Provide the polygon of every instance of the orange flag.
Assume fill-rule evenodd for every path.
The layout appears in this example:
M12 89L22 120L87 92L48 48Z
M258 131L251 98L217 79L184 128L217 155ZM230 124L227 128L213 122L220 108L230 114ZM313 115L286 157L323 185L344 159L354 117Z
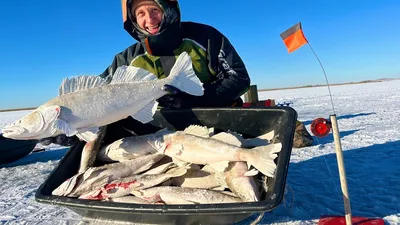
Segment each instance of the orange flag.
M296 50L308 42L304 35L303 30L302 32L301 22L299 22L282 33L280 35L284 42L287 48L289 53L290 53Z

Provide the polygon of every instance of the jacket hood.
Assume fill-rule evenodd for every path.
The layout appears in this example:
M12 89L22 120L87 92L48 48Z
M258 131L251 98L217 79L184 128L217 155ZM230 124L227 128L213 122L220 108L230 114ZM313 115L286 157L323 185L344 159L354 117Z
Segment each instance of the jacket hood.
M158 33L154 35L150 35L145 31L140 28L136 22L136 20L130 11L132 4L135 0L126 0L126 8L124 18L127 18L124 22L124 29L135 39L142 44L148 53L152 55L162 56L163 55L171 55L173 50L177 48L182 41L181 30L181 15L179 6L178 1L174 0L154 0L161 8L164 13L163 19L160 25L160 28Z

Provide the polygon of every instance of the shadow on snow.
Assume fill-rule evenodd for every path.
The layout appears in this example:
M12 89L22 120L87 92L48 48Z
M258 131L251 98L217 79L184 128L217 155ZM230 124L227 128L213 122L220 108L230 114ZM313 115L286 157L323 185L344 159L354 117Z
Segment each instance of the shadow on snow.
M343 151L352 213L353 216L360 216L374 218L383 218L387 216L399 213L400 209L400 188L399 184L400 176L400 141L394 141L370 146L352 150ZM324 215L337 215L344 216L344 208L337 163L336 154L330 154L295 163L290 163L287 181L287 185L293 190L293 195L290 190L285 197L287 203L293 201L292 207L285 207L283 203L274 210L265 214L261 224L266 224L279 222L303 220L317 220ZM253 221L257 217L254 215L239 224L247 224Z

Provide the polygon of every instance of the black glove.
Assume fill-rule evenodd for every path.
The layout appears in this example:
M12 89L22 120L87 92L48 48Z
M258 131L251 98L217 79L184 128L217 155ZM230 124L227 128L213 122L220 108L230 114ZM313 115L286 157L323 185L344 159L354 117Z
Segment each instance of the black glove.
M169 85L165 85L163 89L164 90L172 94L169 94L165 95L157 100L159 102L159 106L166 108L175 109L184 109L191 108L194 106L195 96L182 92L178 89L174 87Z
M52 143L57 144L63 146L71 146L75 144L78 140L78 139L75 135L70 137L68 137L64 134L63 134L53 137L46 138L38 140L40 144L46 146L52 144Z

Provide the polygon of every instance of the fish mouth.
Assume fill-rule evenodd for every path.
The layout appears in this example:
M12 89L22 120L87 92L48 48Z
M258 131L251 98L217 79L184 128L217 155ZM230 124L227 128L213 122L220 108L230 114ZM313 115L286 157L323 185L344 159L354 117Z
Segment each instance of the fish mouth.
M17 126L10 126L2 129L2 135L7 138L23 138L23 136L21 136L26 130L25 128Z

